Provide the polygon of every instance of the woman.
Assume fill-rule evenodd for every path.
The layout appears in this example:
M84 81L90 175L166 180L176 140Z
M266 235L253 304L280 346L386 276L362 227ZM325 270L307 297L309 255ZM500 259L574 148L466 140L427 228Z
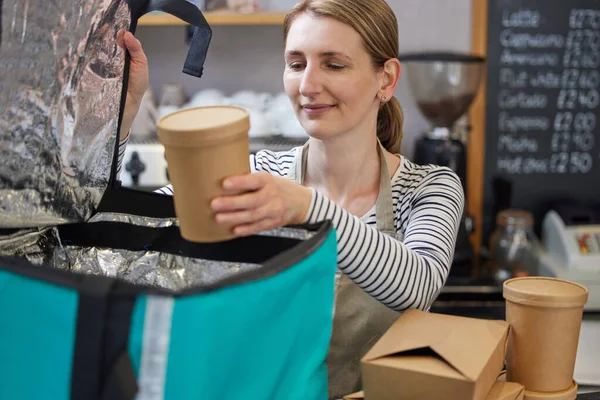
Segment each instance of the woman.
M224 189L246 194L218 197L211 203L218 222L235 225L234 234L243 236L289 224L312 223L330 218L336 228L338 244L338 273L336 281L336 307L328 366L331 398L336 398L360 388L360 359L405 308L428 310L444 284L449 272L464 199L460 181L450 169L436 166L418 166L399 155L402 136L403 115L399 103L393 96L401 71L398 55L398 34L396 16L384 0L302 0L287 16L284 23L285 54L284 85L297 116L310 138L304 147L282 152L262 151L250 157L252 174L225 179ZM129 32L123 39L132 57L130 86L123 126L122 136L126 136L142 96L148 85L146 60L139 42ZM172 187L165 187L160 192L172 195Z

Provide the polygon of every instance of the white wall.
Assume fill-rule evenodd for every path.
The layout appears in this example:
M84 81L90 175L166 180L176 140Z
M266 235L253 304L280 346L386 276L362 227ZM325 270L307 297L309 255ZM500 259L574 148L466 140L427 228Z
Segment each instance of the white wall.
M245 89L275 93L283 90L282 78L283 64L282 26L213 26L213 38L205 66L204 76L200 79L194 78L180 72L188 49L185 42L186 32L184 27L142 27L138 28L136 35L141 41L149 59L151 87L159 98L161 84L169 82L179 82L184 84L190 93L207 88L218 88L229 94L241 89ZM470 48L471 0L388 0L398 17L400 53L423 51L457 51L468 52ZM405 139L402 152L410 157L412 153L414 140L427 126L413 102L405 81L401 79L396 95L405 110ZM271 8L287 10L295 4L296 0L269 0Z

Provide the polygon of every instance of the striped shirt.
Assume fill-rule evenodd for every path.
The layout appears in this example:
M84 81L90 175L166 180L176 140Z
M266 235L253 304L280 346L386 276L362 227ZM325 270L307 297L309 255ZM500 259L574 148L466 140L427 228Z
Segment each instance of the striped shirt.
M397 239L376 230L376 211L374 207L361 218L354 216L314 189L306 223L315 223L330 219L336 230L338 249L338 268L370 295L390 308L400 311L410 308L428 310L443 286L448 276L453 257L457 233L464 206L464 194L460 180L450 168L431 165L419 166L402 157L400 165L391 180L395 224ZM296 155L302 149L298 147L288 151L276 152L264 150L250 156L251 172L265 171L273 175L286 177ZM173 189L170 185L158 190L159 193L172 195Z
M129 143L130 134L128 134L127 137L119 142L118 154L117 165L117 177L120 177L120 173L122 169L122 164L128 141Z

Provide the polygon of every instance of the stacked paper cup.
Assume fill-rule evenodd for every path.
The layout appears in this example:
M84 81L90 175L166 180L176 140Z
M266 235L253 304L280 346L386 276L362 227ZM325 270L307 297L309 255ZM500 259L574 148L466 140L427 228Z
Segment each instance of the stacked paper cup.
M588 297L588 291L584 286L568 281L543 277L524 277L507 280L503 286L503 295L506 300L506 320L510 323L511 331L509 337L507 353L507 381L521 383L525 388L525 400L569 400L577 398L577 384L573 378L581 324L583 315L583 309Z

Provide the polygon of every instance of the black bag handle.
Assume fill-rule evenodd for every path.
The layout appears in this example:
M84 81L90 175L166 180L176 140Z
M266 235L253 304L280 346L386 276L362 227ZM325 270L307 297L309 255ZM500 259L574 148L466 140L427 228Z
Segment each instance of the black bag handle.
M130 5L132 12L132 23L130 29L133 34L137 26L138 21L144 14L155 11L160 11L168 13L182 19L193 27L193 34L188 53L183 69L184 73L200 78L203 72L203 67L212 37L212 30L199 8L187 0L147 0L141 3L134 0L130 0Z
M131 10L131 19L130 32L135 33L138 21L145 14L155 11L162 11L173 15L192 25L193 34L182 72L200 78L203 73L203 68L212 37L212 30L199 8L186 0L127 0ZM97 210L99 212L112 212L159 218L175 218L175 212L172 196L158 194L123 188L120 182L116 179L119 148L119 140L116 140L110 178L107 188ZM120 132L127 91L130 60L130 55L126 54L125 66L118 127L117 132Z

